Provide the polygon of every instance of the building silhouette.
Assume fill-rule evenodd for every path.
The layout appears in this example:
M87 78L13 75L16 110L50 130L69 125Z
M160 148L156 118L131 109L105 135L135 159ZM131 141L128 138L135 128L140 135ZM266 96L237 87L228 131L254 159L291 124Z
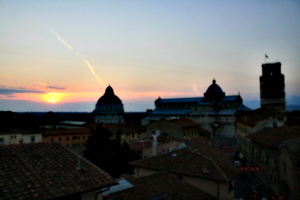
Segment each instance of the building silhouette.
M268 63L262 64L262 76L260 76L260 87L261 107L263 108L265 107L272 108L284 111L286 106L285 97L285 87L284 76L281 72L281 65L280 61L275 63Z
M236 95L225 95L221 87L217 83L216 85L216 80L213 80L211 85L208 88L204 94L204 97L191 97L175 98L163 99L159 97L155 102L155 108L147 117L143 119L142 124L145 125L163 118L168 119L174 119L184 117L192 120L201 124L203 128L207 130L214 136L236 136L236 119L240 112L248 111L252 110L247 107L243 105L243 101L240 94Z
M100 97L95 107L95 122L98 123L124 123L124 110L122 102L119 97L114 94L114 92L113 88L109 85L106 89L104 95Z

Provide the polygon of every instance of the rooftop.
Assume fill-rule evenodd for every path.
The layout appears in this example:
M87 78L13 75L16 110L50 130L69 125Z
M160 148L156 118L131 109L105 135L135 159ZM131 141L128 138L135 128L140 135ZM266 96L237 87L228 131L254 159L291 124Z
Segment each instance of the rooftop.
M1 165L0 172L0 195L1 199L52 199L70 195L82 193L103 188L115 184L116 182L110 175L83 158L80 158L81 167L78 170L78 155L58 143L32 143L30 144L8 145L0 145L0 161Z
M180 119L175 119L170 121L182 127L198 127L202 124L193 121L189 119L185 118L178 118Z
M135 161L128 163L136 167L140 167L162 171L167 171L173 173L190 176L210 179L227 182L233 179L236 174L237 176L238 170L231 162L221 151L218 147L210 143L201 142L195 140L193 144L188 147L155 156L148 158ZM198 145L194 144L195 143L199 143ZM196 149L197 146L200 149ZM188 143L185 144L189 145Z
M142 177L138 177L126 175L121 176L127 181L135 186L113 193L109 194L108 196L104 196L104 199L109 199L113 200L118 199L127 200L125 199L145 200L162 199L166 200L189 199L194 200L198 199L205 200L212 200L216 199L216 198L208 194L193 186L188 184L166 172L163 172L151 175Z
M141 142L132 142L128 144L130 148L131 149L137 151L142 151L144 149L152 147L152 142L148 141L143 141Z
M300 138L300 128L295 128L287 126L284 126L280 127L266 128L260 131L258 131L247 136L245 136L253 141L258 143L267 147L273 147L278 145L284 141L296 138Z
M91 132L90 128L73 128L69 129L60 129L44 130L39 131L42 132L44 136L57 135L61 135L78 134L91 134Z

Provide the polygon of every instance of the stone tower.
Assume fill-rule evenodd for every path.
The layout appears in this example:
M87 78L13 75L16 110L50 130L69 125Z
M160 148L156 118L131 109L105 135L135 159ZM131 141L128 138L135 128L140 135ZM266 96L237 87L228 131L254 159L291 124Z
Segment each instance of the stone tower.
M124 110L122 102L119 98L119 97L115 95L112 87L108 86L103 96L99 98L95 108L95 122L98 123L102 122L103 123L124 123Z
M262 76L260 76L260 87L261 107L265 107L272 108L284 111L286 106L285 97L285 87L284 76L281 72L281 65L280 61L275 63L268 63L262 64Z

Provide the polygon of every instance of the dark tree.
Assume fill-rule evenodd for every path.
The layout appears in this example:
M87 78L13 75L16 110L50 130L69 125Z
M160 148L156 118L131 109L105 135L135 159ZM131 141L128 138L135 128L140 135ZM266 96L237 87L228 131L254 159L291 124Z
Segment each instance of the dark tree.
M136 160L141 158L139 154L132 150L130 150L128 144L126 143L121 144L120 135L121 137L121 131L116 132L116 137L112 140L112 133L106 128L104 128L101 123L100 125L98 125L96 130L92 130L92 134L87 141L86 145L86 149L83 153L85 158L86 158L93 163L111 175L116 178L120 177L120 175L127 173L132 174L133 170L133 167L126 164L131 161Z

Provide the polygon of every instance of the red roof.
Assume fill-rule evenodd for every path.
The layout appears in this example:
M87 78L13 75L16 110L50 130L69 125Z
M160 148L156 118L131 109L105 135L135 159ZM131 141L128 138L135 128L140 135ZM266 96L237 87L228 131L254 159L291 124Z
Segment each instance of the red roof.
M300 128L286 126L280 127L266 128L262 130L251 134L247 136L245 136L253 141L261 144L268 147L279 145L282 142L286 140L288 140L300 137Z
M121 130L123 134L128 134L141 132L142 130L142 128L138 126L128 124L124 124L120 123L118 124L104 124L103 126L107 128L110 132L115 133L117 133L117 131Z
M109 194L108 196L104 196L104 199L117 200L133 200L131 199L138 200L150 200L154 199L175 200L180 199L197 200L201 199L202 200L215 200L216 198L189 184L188 184L166 172L162 172L153 175L141 177L130 176L128 175L121 176L135 186L118 192Z
M198 150L194 148L184 148L167 153L158 155L152 157L131 162L128 164L138 167L146 168L155 170L160 171L169 171L167 172L190 176L199 177L216 180L225 181L229 181L233 179L236 174L237 176L238 170L230 160L222 153L220 149L212 144L208 144L202 143L203 147Z
M175 119L170 121L184 128L191 127L198 127L202 124L193 121L189 119L185 118L178 118L180 119Z
M130 149L138 151L142 151L144 149L152 147L152 142L148 141L144 141L146 142L133 142L128 144L130 148Z
M0 146L0 161L1 165L0 172L0 193L1 199L52 199L70 195L84 193L92 190L96 190L115 184L116 182L111 176L82 157L80 160L81 166L80 170L78 169L78 155L58 143L51 143L37 143L13 145L4 145Z
M43 135L49 136L54 135L62 135L79 134L91 134L91 130L88 128L76 128L72 129L60 129L46 130L42 130L40 131L44 134Z

